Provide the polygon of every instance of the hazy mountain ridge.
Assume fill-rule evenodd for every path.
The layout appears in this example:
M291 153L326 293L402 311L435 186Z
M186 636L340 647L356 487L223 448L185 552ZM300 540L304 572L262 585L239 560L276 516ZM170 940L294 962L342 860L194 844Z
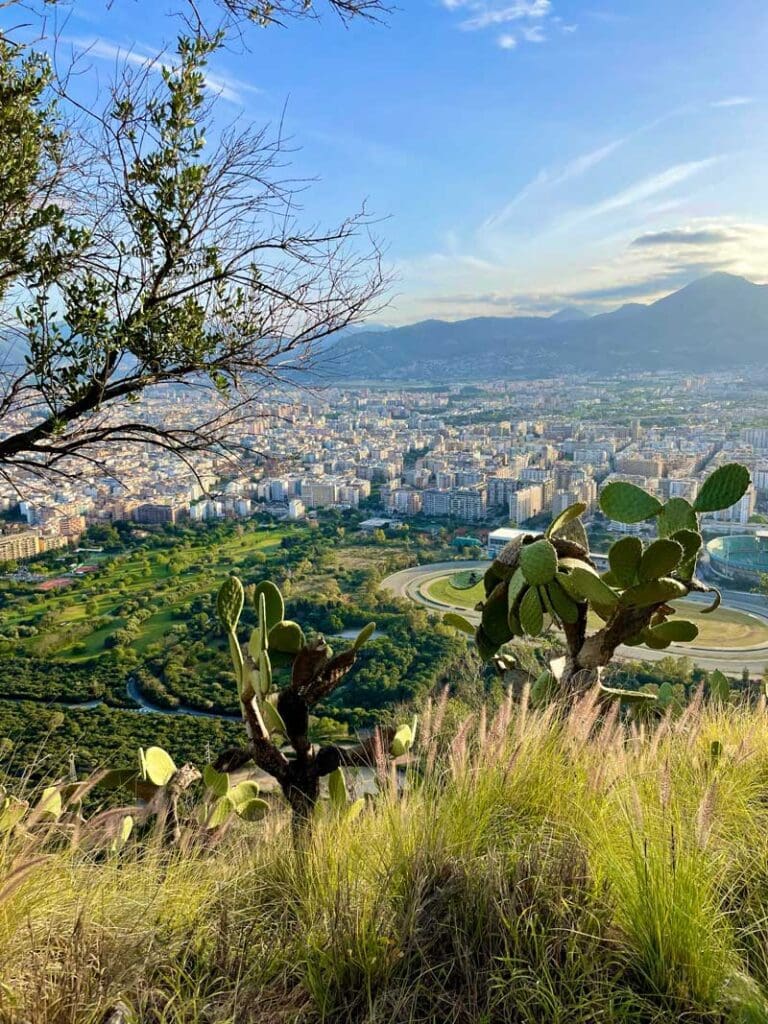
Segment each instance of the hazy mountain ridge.
M330 353L329 371L339 376L391 377L432 376L535 376L548 371L601 371L634 369L694 369L698 372L764 362L768 356L768 285L759 285L733 275L715 272L651 304L628 304L614 311L590 317L570 308L548 317L479 317L453 322L430 320L389 330L363 332L339 342Z

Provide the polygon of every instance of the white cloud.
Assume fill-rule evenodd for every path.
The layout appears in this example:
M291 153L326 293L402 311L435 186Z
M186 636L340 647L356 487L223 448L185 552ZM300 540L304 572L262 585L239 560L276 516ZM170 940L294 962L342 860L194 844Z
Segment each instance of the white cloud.
M170 53L158 55L150 52L148 48L126 47L98 38L90 39L68 38L61 40L71 45L83 56L113 62L118 65L124 63L159 71L163 66L174 67L175 55ZM233 77L225 73L206 70L205 83L208 89L225 100L234 104L243 105L245 101L245 94L262 94L262 90L248 82Z
M505 32L496 39L502 49L514 49L520 40L535 43L545 42L545 25L566 34L573 32L577 26L564 24L562 18L554 16L552 0L480 0L442 0L442 6L448 11L460 14L462 18L458 23L459 29L469 32L491 29L503 29L514 24L519 27L517 33Z

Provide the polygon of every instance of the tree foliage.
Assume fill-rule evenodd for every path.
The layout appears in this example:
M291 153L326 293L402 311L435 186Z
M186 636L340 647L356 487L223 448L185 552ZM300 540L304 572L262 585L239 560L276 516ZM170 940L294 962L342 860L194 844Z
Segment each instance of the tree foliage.
M55 73L46 54L0 34L0 144L3 154L0 181L0 415L11 428L0 441L0 471L16 483L28 473L72 472L72 456L100 461L106 443L148 442L181 454L233 446L236 429L266 385L306 367L318 342L371 314L385 282L365 211L330 227L300 225L295 213L302 184L283 177L284 142L278 129L222 124L206 84L207 62L227 42L224 32L187 27L173 52L120 68L100 109L88 110L70 94L68 76ZM141 396L169 386L205 392L182 428L151 420L141 410ZM274 20L281 13L298 13L303 3L252 7L257 20ZM367 3L333 4L342 13L366 13ZM82 78L89 70L83 62L74 66ZM233 15L248 8L224 4Z

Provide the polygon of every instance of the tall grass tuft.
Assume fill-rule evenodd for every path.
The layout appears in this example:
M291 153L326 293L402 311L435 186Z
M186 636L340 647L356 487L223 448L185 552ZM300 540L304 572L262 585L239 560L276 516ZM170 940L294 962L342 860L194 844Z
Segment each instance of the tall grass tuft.
M188 843L171 853L136 840L119 856L107 856L54 826L7 835L0 845L0 1023L97 1024L120 1005L140 1024L261 1024L339 1022L354 1024L625 1024L755 1024L768 1021L768 729L764 708L708 705L702 700L655 726L630 727L586 696L564 717L507 700L463 719L449 714L447 693L433 704L413 763L398 786L386 772L378 795L357 818L320 808L310 842L296 847L279 808L260 826L235 827L216 845Z

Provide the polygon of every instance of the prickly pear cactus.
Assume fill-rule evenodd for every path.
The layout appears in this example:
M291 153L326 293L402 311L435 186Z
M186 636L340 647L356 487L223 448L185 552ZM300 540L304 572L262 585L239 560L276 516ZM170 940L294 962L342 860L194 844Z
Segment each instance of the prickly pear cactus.
M696 560L703 544L698 514L727 508L738 502L751 484L748 469L735 463L720 467L704 483L694 505L679 497L665 503L632 483L614 482L602 489L599 507L609 519L630 524L655 520L658 537L646 545L637 537L625 537L615 542L608 552L609 570L600 573L590 556L582 518L586 506L577 503L560 513L544 535L528 534L511 540L491 563L484 576L485 599L477 606L481 620L473 632L482 659L490 661L504 644L515 637L535 637L554 625L564 632L569 654L559 683L571 686L577 675L594 680L620 645L645 645L657 650L696 639L697 626L678 617L670 603L694 591L715 593L712 611L719 603L719 593L695 579ZM444 623L466 632L474 628L465 617L449 612ZM605 624L594 633L587 636L588 612Z

